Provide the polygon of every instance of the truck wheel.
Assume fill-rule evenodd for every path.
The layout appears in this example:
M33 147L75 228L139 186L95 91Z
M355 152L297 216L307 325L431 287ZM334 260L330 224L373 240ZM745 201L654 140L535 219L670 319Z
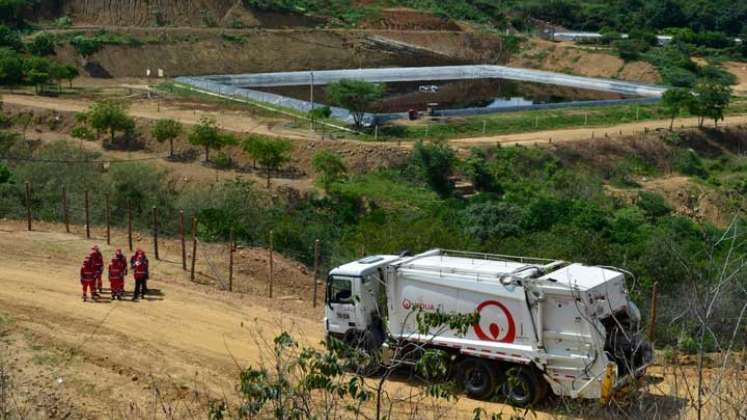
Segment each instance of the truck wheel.
M539 377L535 369L524 366L514 367L507 370L505 376L505 381L501 387L502 395L506 398L507 402L515 406L524 407L533 406L540 402L547 395L547 386L543 378Z
M493 393L497 383L497 374L494 367L488 362L482 359L474 358L468 358L458 364L458 382L463 388L465 392L470 398L479 399L488 399Z

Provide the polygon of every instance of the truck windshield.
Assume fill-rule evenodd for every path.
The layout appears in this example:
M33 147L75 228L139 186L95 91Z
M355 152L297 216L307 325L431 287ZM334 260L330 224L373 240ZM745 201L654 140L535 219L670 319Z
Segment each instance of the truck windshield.
M329 292L328 294L330 303L352 303L352 278L346 277L334 276L329 279Z

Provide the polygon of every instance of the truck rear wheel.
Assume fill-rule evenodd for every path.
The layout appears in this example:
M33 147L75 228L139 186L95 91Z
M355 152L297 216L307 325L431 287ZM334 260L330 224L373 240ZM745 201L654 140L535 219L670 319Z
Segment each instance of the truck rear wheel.
M470 398L479 399L487 399L494 393L497 383L497 373L493 365L486 360L475 358L467 358L457 365L457 379L459 383Z
M501 387L501 391L507 402L515 406L524 407L533 406L539 403L547 394L547 385L543 378L540 377L535 369L525 366L517 366L507 370L505 376L505 381Z

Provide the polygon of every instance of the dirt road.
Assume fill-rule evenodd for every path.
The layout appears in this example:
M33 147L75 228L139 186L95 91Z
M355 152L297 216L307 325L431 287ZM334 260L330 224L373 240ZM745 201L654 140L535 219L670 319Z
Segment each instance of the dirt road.
M460 147L487 145L499 143L507 145L519 144L524 145L542 144L583 141L591 141L605 136L632 135L640 134L646 130L667 130L670 124L670 120L654 120L641 122L620 124L604 127L590 127L567 129L548 130L504 135L465 138L449 140L452 145ZM747 124L747 115L734 115L726 117L724 121L718 124L722 127L733 126ZM680 118L675 121L676 128L684 127L689 128L698 126L697 118ZM707 125L712 126L712 121L708 121Z
M254 286L245 294L229 293L208 285L190 282L178 261L179 247L174 241L161 242L162 262L151 258L153 294L143 301L83 303L79 296L78 263L93 241L77 236L82 227L73 226L73 234L65 234L61 226L37 223L34 232L26 232L24 223L0 220L0 368L6 368L10 376L10 394L14 405L26 407L23 418L204 418L209 399L223 398L237 402L236 384L242 367L273 367L268 344L282 331L287 331L304 345L316 345L322 338L322 308L312 308L306 292L292 282L309 280L282 259L277 277L279 293L274 300L264 297L264 279L254 274L245 279ZM651 418L691 417L685 398L667 396L678 383L669 379L667 371L655 366L651 373L667 380L644 390L636 404L616 403L607 409L594 401L551 401L532 412L517 411L504 405L466 399L436 403L424 398L414 407L408 400L422 390L404 376L391 380L385 388L393 399L403 399L394 406L392 418L433 418L474 419L474 408L528 418L621 418L616 404L635 410L639 401ZM735 379L719 383L722 394L743 396L743 373L735 371ZM239 260L259 261L257 249L240 255ZM123 233L114 231L113 246L126 244ZM217 245L200 248L199 255L215 255ZM198 272L211 271L204 261L198 264ZM680 383L678 394L685 396L692 394ZM114 247L102 246L105 256L111 255ZM302 296L287 299L281 295L294 292ZM688 373L687 388L694 382L692 373ZM148 242L139 240L138 245L150 250Z
M286 128L275 119L262 119L238 111L193 109L187 104L160 103L155 100L137 100L130 106L130 114L135 117L150 120L169 118L175 119L187 125L193 125L205 117L215 118L221 128L242 133L253 132L259 134L301 140L321 140L320 135L307 130ZM513 134L471 137L450 140L450 144L459 148L494 144L515 145L527 145L582 141L592 141L596 138L608 136L641 134L644 130L668 129L670 120L654 120L640 122L620 124L604 127L588 127L538 131ZM85 99L56 98L11 94L3 94L3 102L14 105L69 112L84 112L93 102ZM727 116L720 126L731 126L747 124L747 115ZM680 118L675 121L675 127L697 127L697 118ZM378 146L394 147L396 143L379 143L365 142L366 147ZM413 142L402 142L400 147L411 148ZM346 144L362 143L355 140L345 140Z
M215 112L171 104L164 101L152 100L134 100L129 109L129 114L134 117L150 120L155 120L169 118L174 119L188 125L194 125L205 117L215 118L218 126L226 130L244 133L251 132L264 135L296 139L318 138L319 137L308 131L286 129L278 125L276 119L260 119L238 111L226 110ZM31 107L68 112L85 112L94 101L78 98L58 98L10 94L4 94L2 98L4 103L27 107Z
M322 308L310 309L308 303L232 294L190 282L178 263L152 261L152 278L148 287L158 290L158 294L138 303L128 301L95 303L81 302L77 272L79 261L92 242L74 235L48 231L43 225L38 232L26 233L20 223L0 221L0 349L0 363L11 366L18 399L36 407L30 418L62 417L66 413L73 418L136 418L145 417L164 418L163 406L177 411L186 417L187 410L203 409L209 398L234 398L240 368L265 365L270 362L267 344L282 331L287 331L304 344L313 345L322 340ZM479 404L491 412L511 409L501 405L482 403L464 398L455 405L445 404L443 410L449 418L471 418L473 409ZM394 396L407 396L414 387L404 382L394 381L387 389ZM102 247L106 257L112 253L113 247ZM114 243L122 243L124 238L115 236Z

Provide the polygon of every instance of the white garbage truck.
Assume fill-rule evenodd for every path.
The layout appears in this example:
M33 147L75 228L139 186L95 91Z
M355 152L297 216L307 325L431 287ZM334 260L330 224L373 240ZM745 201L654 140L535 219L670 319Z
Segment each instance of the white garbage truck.
M437 349L448 353L454 378L469 397L480 399L502 396L512 404L523 406L535 405L551 391L555 395L574 398L607 399L632 379L643 374L653 355L653 348L640 334L640 312L627 294L626 280L631 274L621 269L549 260L436 249L417 255L380 255L365 257L330 270L327 282L325 321L326 334L379 355L383 366L414 365L426 350ZM416 312L440 312L444 314L477 314L477 320L465 334L442 327L421 335L417 323Z

